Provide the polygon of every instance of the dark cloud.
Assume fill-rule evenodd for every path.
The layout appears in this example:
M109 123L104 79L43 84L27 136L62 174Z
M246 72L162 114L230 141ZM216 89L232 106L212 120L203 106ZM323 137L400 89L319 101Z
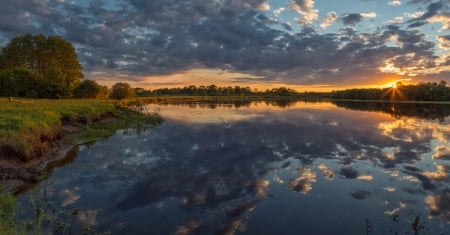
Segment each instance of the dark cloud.
M442 1L434 2L436 3L431 3L427 8L427 10L422 16L417 19L420 20L424 20L429 18L437 14L445 5L444 1L440 0Z
M433 0L411 0L407 3L413 4L422 3L428 3L432 1Z
M344 167L340 170L339 174L345 177L345 178L349 178L353 179L358 177L358 172L350 167Z
M412 23L407 26L410 28L417 28L427 24L427 22L425 21L419 21Z
M424 14L416 18L412 19L408 21L409 25L410 28L414 28L422 26L426 24L426 20L434 16L438 15L442 13L446 10L450 10L448 7L448 0L441 0L436 2L435 2L428 5L426 10ZM414 3L428 3L432 1L420 0L414 0L409 2Z
M355 25L363 20L363 16L361 14L357 13L350 13L352 14L348 14L342 17L341 18L341 19L345 26L346 25Z
M281 26L282 24L283 28L289 31L293 30L292 29L291 25L287 23L282 23Z
M59 34L75 44L80 59L86 72L116 73L126 77L136 77L147 75L170 74L193 68L214 68L248 73L265 81L273 81L274 77L288 83L310 84L337 83L344 85L356 80L364 81L368 74L375 75L382 73L377 69L383 66L384 60L397 56L396 63L404 67L415 66L418 58L428 61L424 66L433 67L433 44L425 39L416 28L421 26L427 18L439 13L445 5L443 1L429 4L427 11L422 17L408 22L411 29L386 27L370 33L362 33L355 29L346 28L333 34L320 34L312 27L303 27L295 33L290 24L279 22L259 9L264 0L209 1L205 0L188 0L184 1L166 0L145 1L141 0L129 0L121 2L96 0L87 5L74 4L57 0L47 1L21 1L4 0L5 7L0 9L0 34L2 38L9 39L17 35L27 33ZM345 26L354 26L363 20L363 16L357 12L340 17ZM308 8L308 1L293 1L306 12L315 13L314 9ZM402 46L387 46L388 39L393 35L397 35ZM411 53L417 54L413 59L406 56Z

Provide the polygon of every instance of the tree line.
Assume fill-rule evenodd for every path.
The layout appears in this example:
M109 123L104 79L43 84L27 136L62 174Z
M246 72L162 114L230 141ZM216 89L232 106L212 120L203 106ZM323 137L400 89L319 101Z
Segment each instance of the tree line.
M191 85L182 87L170 88L163 88L151 90L146 90L142 88L135 88L136 95L141 97L158 96L255 96L278 97L314 97L321 98L325 97L327 93L307 92L301 93L294 90L290 88L282 87L263 90L265 91L260 91L256 89L252 90L249 86L244 87L238 86L226 86L220 87L212 84L207 86L199 86Z
M108 97L120 99L134 95L134 90L126 83L115 83L111 90L107 86L102 86L91 80L85 79L82 70L82 65L79 63L76 51L70 42L59 36L45 36L41 34L33 35L28 34L13 38L6 46L0 49L0 97L51 98L49 99L66 98L108 98Z
M333 91L330 97L333 99L344 99L367 100L399 101L450 101L450 87L448 87L446 81L442 81L438 83L434 82L422 83L415 85L403 85L402 83L398 82L395 87L383 88L379 89L375 88L363 89L350 89L339 91Z

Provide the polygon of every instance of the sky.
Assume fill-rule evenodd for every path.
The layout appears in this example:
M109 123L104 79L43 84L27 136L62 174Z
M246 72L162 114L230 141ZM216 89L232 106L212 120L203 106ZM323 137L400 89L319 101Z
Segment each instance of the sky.
M63 37L75 46L86 79L90 79L109 86L117 82L127 82L134 87L150 89L191 85L247 86L259 89L287 86L302 91L327 91L355 87L382 87L397 81L408 83L450 81L450 0L222 0L0 0L0 45L4 46L15 36L26 34L58 35Z

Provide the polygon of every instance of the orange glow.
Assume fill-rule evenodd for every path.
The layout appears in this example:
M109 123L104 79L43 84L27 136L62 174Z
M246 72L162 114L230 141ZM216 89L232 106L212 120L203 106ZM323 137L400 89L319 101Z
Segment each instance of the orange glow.
M396 89L399 87L397 87L400 82L401 84L405 85L412 84L410 83L411 79L407 78L402 78L404 79L397 79L392 81L392 80L388 82L381 86L383 88L391 88Z
M171 88L182 87L191 85L200 86L207 86L213 84L220 87L234 86L249 87L253 90L263 91L281 87L286 87L301 92L330 92L334 90L342 90L354 88L389 88L396 87L397 81L405 85L410 84L411 79L399 75L393 74L378 76L380 74L370 76L363 82L356 81L352 83L347 82L342 84L323 83L319 84L308 84L292 83L288 83L282 82L283 79L275 77L270 79L242 72L236 72L229 70L200 68L198 69L190 69L170 74L143 76L136 77L122 76L119 74L110 74L99 72L90 74L99 84L111 87L114 83L125 81L133 87L138 87L150 90L164 88ZM416 77L415 80L421 80Z
M278 82L276 77L271 81L264 81L264 78L250 74L217 69L191 69L180 72L171 74L136 77L135 79L124 78L126 79L112 78L110 74L94 74L96 82L110 87L117 82L125 80L133 87L138 87L153 90L153 89L182 87L191 85L200 86L207 86L213 84L220 87L234 86L249 87L253 90L256 89L260 91L270 90L274 88L285 87L301 92L307 91L324 92L328 92L334 90L346 89L350 86L333 86L329 84L317 84L313 85L291 84L280 82Z
M156 111L166 118L174 119L180 121L190 123L220 123L238 121L261 117L266 111L281 111L287 108L274 105L266 102L261 101L259 102L253 102L247 106L244 113L240 109L235 107L231 104L218 105L212 113L208 105L195 104L187 105L173 105L161 106L157 104L150 104L146 106L146 110L151 113ZM315 103L295 102L290 105L288 109L293 110L306 109L313 110L325 110L336 109L336 106L331 103ZM189 112L188 116L184 115Z

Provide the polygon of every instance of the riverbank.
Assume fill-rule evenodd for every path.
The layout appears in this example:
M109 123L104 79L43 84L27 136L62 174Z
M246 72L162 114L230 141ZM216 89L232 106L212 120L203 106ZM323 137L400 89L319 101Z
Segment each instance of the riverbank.
M0 191L12 191L25 182L35 182L44 177L50 163L62 160L70 156L74 146L111 136L116 130L131 127L138 128L161 123L163 119L157 114L144 115L137 111L136 101L124 102L119 103L113 100L45 100L19 99L11 101L5 98L0 100Z

